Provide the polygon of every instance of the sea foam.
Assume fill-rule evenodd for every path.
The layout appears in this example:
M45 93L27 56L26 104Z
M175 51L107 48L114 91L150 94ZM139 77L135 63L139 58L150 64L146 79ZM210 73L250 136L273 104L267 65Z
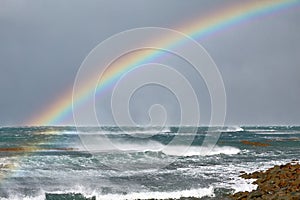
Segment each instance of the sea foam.
M213 186L208 188L204 188L187 190L180 191L166 192L149 192L131 193L123 195L116 194L102 195L96 195L96 199L107 200L114 200L116 199L121 200L125 200L146 199L150 198L157 199L178 199L182 197L190 197L201 198L206 196L209 197L214 197L214 190Z

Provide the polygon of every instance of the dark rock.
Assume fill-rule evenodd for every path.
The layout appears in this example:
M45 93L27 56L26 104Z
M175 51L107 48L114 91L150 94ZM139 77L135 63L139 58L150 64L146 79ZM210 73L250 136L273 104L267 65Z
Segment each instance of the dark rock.
M253 198L257 198L262 196L263 195L261 191L260 190L256 190L258 191L255 191L251 193L250 193L249 197L250 199Z

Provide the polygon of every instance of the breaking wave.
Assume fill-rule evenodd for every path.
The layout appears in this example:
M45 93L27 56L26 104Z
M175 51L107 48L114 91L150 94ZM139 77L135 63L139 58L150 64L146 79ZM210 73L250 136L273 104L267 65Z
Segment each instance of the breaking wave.
M148 198L157 199L175 199L191 197L197 198L208 197L215 197L214 190L212 186L208 188L204 188L185 190L180 191L164 192L136 192L125 194L100 194L96 192L93 192L89 194L85 194L87 193L86 191L76 190L76 192L72 191L56 192L52 192L50 193L57 194L66 194L63 199L70 200L74 199L74 196L72 194L76 193L79 194L79 193L86 197L96 197L96 199L107 200L125 200L146 199L150 199ZM26 196L14 194L10 195L6 198L0 198L0 200L8 200L12 199L17 200L38 200L45 199L45 193L41 194L39 194L35 196ZM57 199L61 198L59 197L59 195Z
M234 147L228 146L221 146L223 147L218 146L212 147L203 147L193 146L186 148L188 147L182 146L171 146L162 152L168 155L179 156L207 156L223 154L227 155L231 155L238 154L240 151L240 149Z
M241 151L238 148L229 146L217 146L211 147L197 146L175 145L165 145L155 141L147 141L149 142L137 143L132 143L128 142L128 143L123 142L113 143L115 148L111 147L106 147L102 145L100 150L99 148L98 151L101 152L118 151L133 152L161 152L167 155L174 156L208 156L221 154L230 155L238 154ZM94 149L95 153L98 150Z

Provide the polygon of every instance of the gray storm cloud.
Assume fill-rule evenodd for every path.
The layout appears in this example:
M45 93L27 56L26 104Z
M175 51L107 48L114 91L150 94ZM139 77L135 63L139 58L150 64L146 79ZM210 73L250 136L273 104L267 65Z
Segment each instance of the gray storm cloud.
M199 17L221 8L230 2L220 1L191 1L187 2L179 1L110 1L26 1L28 2L2 0L0 4L0 90L1 94L0 105L0 126L20 125L44 110L49 105L59 98L68 88L72 87L78 69L87 54L99 43L114 34L131 28L155 26L175 29ZM259 18L219 32L203 40L197 41L204 46L217 65L223 77L227 96L227 124L299 124L300 120L300 76L300 21L299 6L272 15ZM132 115L138 121L147 120L147 115L141 115L141 104L149 105L158 102L157 95L154 99L149 95L143 98L137 94L137 106L131 105ZM209 99L205 86L200 79L198 87L196 81L193 81L199 98L204 98L201 105L205 124L209 118ZM162 103L168 103L167 110L171 112L169 123L177 123L179 119L177 110L179 104L166 92L161 99ZM99 106L104 121L109 124L112 120L108 108ZM186 72L187 79L195 80L191 72ZM161 94L163 90L157 90L155 94ZM182 63L182 68L189 66ZM103 98L103 104L108 100Z

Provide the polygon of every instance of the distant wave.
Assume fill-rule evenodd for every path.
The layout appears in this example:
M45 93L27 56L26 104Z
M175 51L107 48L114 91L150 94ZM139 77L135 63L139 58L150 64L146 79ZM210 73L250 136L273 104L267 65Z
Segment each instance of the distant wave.
M274 132L277 130L273 129L246 129L246 131L253 132Z
M238 126L229 126L231 127L227 127L223 129L218 130L221 132L237 132L244 131L244 129Z
M78 132L74 131L58 131L54 130L52 131L48 131L34 132L31 134L38 135L78 135Z
M109 130L109 128L107 128L103 130L99 130L99 128L90 128L90 130L87 126L87 128L81 128L77 130L57 130L55 129L45 130L37 132L33 132L33 134L38 135L40 134L45 135L76 135L80 134L91 135L101 135L120 134L127 134L131 135L138 134L143 134L147 135L151 134L151 135L155 134L166 133L171 133L171 132L170 128L152 127L148 128L136 127L128 127L115 129Z
M244 131L244 129L238 126L234 126L232 127L228 127L225 129L226 130L222 132L239 132Z
M158 133L168 133L172 131L168 128L161 128L157 127L159 128L151 128L147 129L149 128L134 130L135 129L131 130L124 130L125 132L130 133L146 133L144 134L151 133L149 134Z
M238 126L230 126L228 127L210 127L208 130L208 132L224 132L222 133L229 132L240 132L244 131L244 129Z
M273 130L275 131L252 131L256 134L263 135L280 135L295 134L300 134L300 132L298 131L288 131L290 132L283 131L279 131Z

